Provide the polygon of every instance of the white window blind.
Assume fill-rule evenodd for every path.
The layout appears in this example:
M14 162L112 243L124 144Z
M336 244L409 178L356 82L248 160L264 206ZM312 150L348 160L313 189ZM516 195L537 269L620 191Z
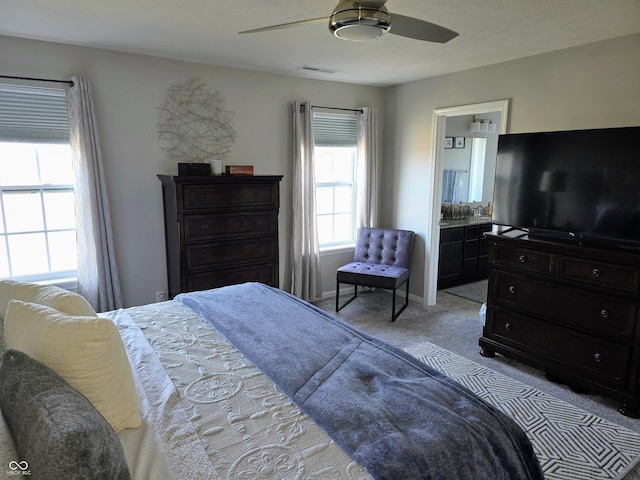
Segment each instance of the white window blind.
M358 129L357 116L354 114L335 114L320 112L314 112L313 120L314 142L314 146L356 146L358 141Z
M28 143L69 143L69 129L65 90L51 88L18 86L0 84L0 141L16 141Z

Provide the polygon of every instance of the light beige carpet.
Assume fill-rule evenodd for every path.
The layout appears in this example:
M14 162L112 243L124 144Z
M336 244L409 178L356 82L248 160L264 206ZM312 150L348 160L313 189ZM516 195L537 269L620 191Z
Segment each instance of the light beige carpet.
M485 303L487 298L488 280L485 280L449 288L444 290L448 293L479 303Z

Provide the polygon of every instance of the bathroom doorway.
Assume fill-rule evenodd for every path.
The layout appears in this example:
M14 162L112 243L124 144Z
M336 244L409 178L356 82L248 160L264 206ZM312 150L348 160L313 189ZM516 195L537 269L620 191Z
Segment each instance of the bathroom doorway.
M436 109L433 113L432 148L431 157L434 167L434 185L431 206L432 210L427 217L429 223L426 227L426 231L430 233L430 240L425 258L425 277L423 297L426 305L435 305L436 301L439 253L440 222L440 210L442 195L442 185L447 118L468 115L481 115L495 112L499 113L499 123L496 130L498 134L507 134L508 108L508 100L496 101Z

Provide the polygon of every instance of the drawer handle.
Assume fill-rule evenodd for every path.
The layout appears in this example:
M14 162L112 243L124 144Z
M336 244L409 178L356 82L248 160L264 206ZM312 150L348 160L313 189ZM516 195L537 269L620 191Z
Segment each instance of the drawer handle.
M601 276L601 270L597 268L594 268L591 273L593 277L598 278Z
M506 323L505 326L505 330L510 331L512 330L512 325L510 323Z
M597 362L601 362L603 359L603 355L599 353L596 353L594 356L594 360Z
M515 294L517 292L517 288L514 286L512 285L508 287L508 292L511 294Z
M521 263L526 263L528 259L526 255L522 254L518 257L518 261Z
M606 309L602 309L600 313L600 316L603 318L608 318L609 314L609 313Z

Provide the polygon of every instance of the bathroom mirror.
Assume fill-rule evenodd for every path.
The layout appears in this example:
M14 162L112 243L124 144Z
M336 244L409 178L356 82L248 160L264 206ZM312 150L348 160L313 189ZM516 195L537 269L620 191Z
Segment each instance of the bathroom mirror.
M484 192L486 166L485 162L487 147L487 139L474 137L464 138L456 137L452 143L452 148L445 148L444 153L442 197L442 203L460 203L483 202L483 195L491 197L492 192Z

